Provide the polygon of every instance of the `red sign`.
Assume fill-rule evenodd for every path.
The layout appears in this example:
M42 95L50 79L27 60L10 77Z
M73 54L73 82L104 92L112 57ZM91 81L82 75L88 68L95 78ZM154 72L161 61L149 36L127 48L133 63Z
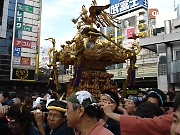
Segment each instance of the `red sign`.
M26 40L22 40L22 47L27 48L31 48L31 41Z
M21 65L24 65L29 66L30 64L30 58L25 57L21 57Z
M135 33L135 28L133 26L132 28L128 28L127 31L127 38L132 38L134 33Z
M21 47L21 39L19 39L15 38L14 41L14 46L16 46Z
M149 11L149 18L153 19L157 17L155 16L159 14L159 13L158 9L154 8L150 8Z

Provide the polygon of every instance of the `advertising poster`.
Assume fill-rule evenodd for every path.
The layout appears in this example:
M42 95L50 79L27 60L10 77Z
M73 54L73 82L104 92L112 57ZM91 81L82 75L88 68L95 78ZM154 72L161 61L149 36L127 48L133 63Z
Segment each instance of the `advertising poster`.
M136 34L136 16L131 16L133 17L126 18L123 20L122 21L122 31L123 43L123 47L127 48L130 47L134 40L133 41L132 36L135 32Z

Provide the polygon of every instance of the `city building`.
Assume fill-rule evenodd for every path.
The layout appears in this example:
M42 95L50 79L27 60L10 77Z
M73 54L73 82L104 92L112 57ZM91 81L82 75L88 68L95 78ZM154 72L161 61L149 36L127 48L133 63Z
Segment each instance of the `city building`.
M157 76L158 80L158 88L163 90L165 91L172 90L179 91L180 89L179 81L180 79L180 52L179 43L180 45L180 14L179 10L180 8L180 4L176 9L175 11L170 12L163 15L159 15L155 16L157 17L156 23L158 21L157 25L155 26L160 28L157 33L157 31L156 30L155 36L152 36L148 38L142 39L140 40L140 44L143 48L147 48L157 53L158 59L158 72Z
M26 82L32 81L33 82L37 80L37 75L39 67L39 56L40 36L41 16L42 0L1 0L0 3L0 78L1 90L5 90L3 86L12 87L15 89L20 86L27 87Z

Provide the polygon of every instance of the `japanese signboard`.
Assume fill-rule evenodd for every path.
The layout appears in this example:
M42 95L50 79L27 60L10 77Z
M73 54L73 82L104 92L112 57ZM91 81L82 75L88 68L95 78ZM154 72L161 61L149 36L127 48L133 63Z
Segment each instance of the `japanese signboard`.
M21 54L21 47L14 47L14 56L20 56Z
M143 7L147 9L148 7L148 0L110 0L110 5L111 3L110 10L110 14L113 15L121 15L129 12L133 10L138 9L138 8Z
M15 16L14 26L15 28L13 32L14 32L14 37L12 47L12 72L10 80L11 79L17 79L34 80L35 71L36 69L36 65L38 65L38 57L36 56L39 53L37 49L39 45L39 40L40 36L39 35L40 31L39 23L40 25L41 7L41 2L36 0L37 1L27 0L23 0L23 2L21 2L17 1L15 7L16 5ZM30 71L31 73L31 78L30 75Z
M30 65L30 58L25 57L21 57L21 65Z

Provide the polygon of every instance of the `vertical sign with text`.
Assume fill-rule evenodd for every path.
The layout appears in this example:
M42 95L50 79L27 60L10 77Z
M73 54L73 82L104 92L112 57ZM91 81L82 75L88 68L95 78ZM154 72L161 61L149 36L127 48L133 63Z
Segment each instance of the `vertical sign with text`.
M37 50L39 43L39 38L40 28L39 26L41 13L40 11L41 5L40 1L35 0L27 1L29 0L24 0L24 3L19 3L18 0L17 0L16 5L15 17L14 22L14 32L13 47L12 54L13 52L12 59L12 70L11 79L17 79L30 80L34 81L35 77L33 77L35 74L36 67L37 61L36 62L37 56L35 56L39 53ZM30 73L32 74L30 76L29 72Z

